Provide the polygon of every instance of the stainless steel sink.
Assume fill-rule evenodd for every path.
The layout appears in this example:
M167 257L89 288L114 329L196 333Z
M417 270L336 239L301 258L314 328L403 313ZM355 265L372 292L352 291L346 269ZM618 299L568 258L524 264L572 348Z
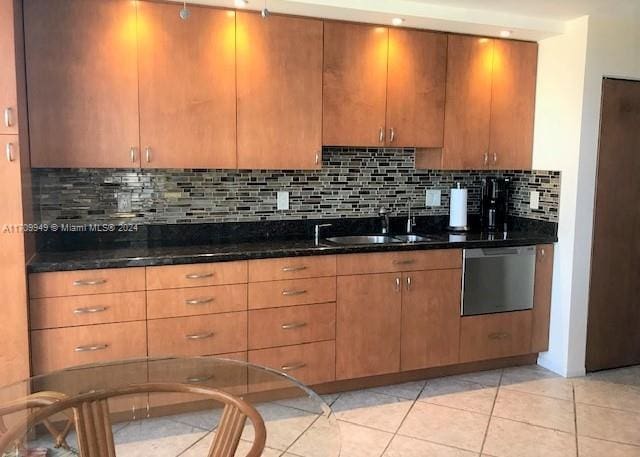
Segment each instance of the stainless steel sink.
M419 235L412 234L408 234L406 235L394 235L393 237L399 240L404 243L415 243L430 242L437 241L433 238Z
M371 236L340 236L327 238L326 240L333 243L340 244L362 245L367 244L380 244L401 243L402 241L394 237L385 235L373 235Z

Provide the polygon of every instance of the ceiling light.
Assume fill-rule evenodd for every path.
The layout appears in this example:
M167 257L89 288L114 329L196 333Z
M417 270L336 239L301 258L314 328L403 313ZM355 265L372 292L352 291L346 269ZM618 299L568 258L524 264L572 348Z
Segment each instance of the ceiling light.
M500 36L503 38L507 38L511 36L512 35L512 31L506 30L504 30L500 32Z
M405 19L398 17L396 17L391 20L393 21L391 21L394 26L401 26L405 21Z
M248 0L235 0L235 6L238 8L244 8L247 6L248 2Z

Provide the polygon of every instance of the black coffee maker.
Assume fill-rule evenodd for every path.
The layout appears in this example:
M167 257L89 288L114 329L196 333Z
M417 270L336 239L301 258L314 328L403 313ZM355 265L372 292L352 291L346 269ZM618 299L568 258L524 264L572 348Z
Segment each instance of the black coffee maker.
M482 179L481 198L481 220L483 232L507 232L506 220L509 196L508 194L509 180L495 177L486 177Z

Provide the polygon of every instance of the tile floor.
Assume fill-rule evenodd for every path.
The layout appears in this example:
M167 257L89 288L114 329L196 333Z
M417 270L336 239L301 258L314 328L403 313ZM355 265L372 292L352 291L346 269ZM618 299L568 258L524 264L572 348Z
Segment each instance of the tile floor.
M324 427L340 426L342 440L342 457L640 457L640 366L610 371L574 379L564 379L535 365L462 375L325 396L325 400L333 409L337 423L321 422L318 415L293 401L263 405L261 409L266 421L269 436L264 457L337 457L339 442L328 443ZM210 414L198 413L129 423L115 431L119 457L153 456L158 457L192 457L205 455L216 420ZM251 431L246 431L238 455L248 449Z

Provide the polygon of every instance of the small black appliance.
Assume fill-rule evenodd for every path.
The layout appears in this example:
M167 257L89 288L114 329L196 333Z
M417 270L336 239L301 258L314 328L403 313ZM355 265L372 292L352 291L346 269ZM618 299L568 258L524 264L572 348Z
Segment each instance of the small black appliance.
M507 232L507 226L506 222L509 196L509 180L507 179L492 177L486 177L482 179L481 200L481 216L482 230L488 232Z

